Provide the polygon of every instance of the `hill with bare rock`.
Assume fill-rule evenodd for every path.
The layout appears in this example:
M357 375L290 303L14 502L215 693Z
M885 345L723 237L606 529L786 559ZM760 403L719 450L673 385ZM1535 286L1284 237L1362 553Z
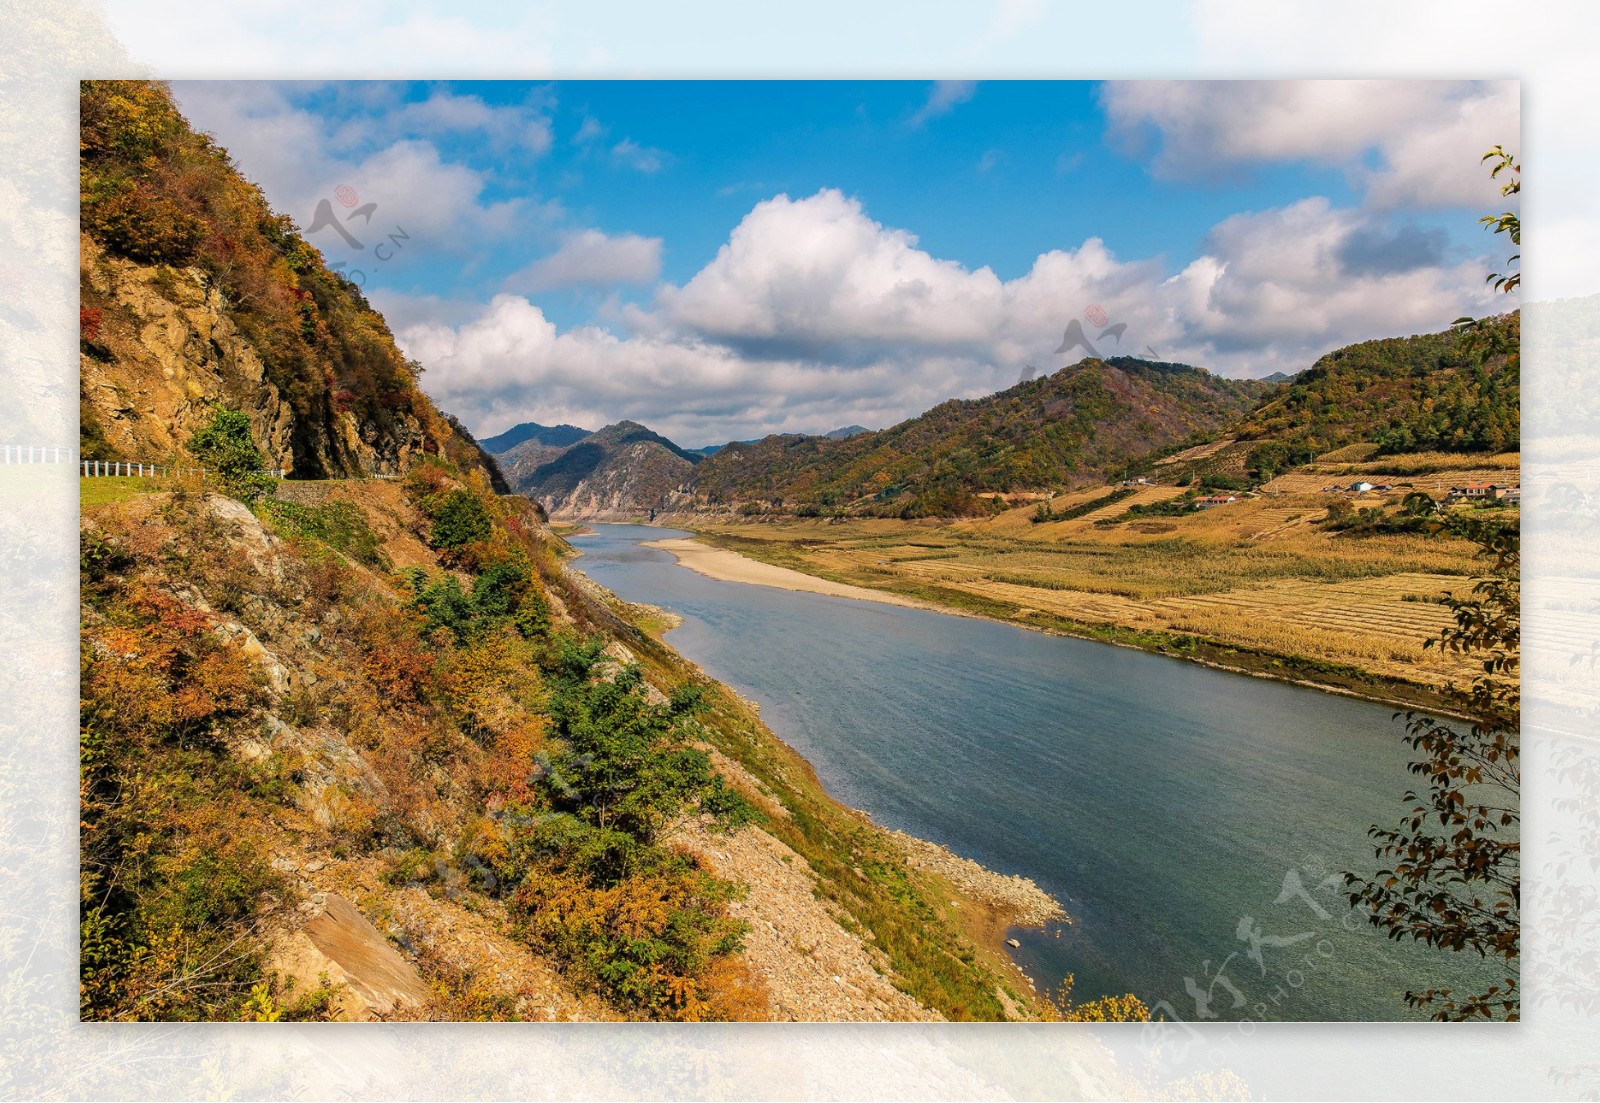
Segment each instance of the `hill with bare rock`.
M648 518L669 505L687 484L702 456L686 451L642 425L625 420L588 435L562 448L552 448L535 439L526 440L499 456L516 491L542 504L552 516L563 519L616 520Z
M81 94L80 432L83 458L161 463L189 457L186 442L222 406L246 413L254 442L267 466L297 479L398 473L417 458L436 454L495 478L494 465L465 432L435 409L417 385L418 366L401 354L386 323L353 283L329 269L288 218L272 211L260 191L237 173L225 151L188 126L163 85L136 81L88 81Z

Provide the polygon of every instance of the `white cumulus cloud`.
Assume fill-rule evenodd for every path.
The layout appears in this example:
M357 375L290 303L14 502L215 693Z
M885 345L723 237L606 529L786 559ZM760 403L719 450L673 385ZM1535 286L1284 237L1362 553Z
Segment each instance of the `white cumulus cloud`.
M1521 134L1517 82L1343 80L1339 81L1262 81L1131 81L1106 83L1101 92L1113 138L1134 149L1153 136L1157 144L1151 165L1159 175L1202 179L1250 162L1307 161L1328 165L1360 165L1365 154L1375 155L1377 167L1350 170L1374 206L1483 206L1498 195L1479 159L1495 143L1515 150Z
M392 85L344 86L370 102L358 122L314 113L300 103L313 86L264 82L175 82L173 92L195 127L224 136L231 155L250 179L261 185L273 206L294 218L311 241L331 258L371 266L373 245L397 230L406 235L400 255L439 252L459 256L528 224L545 222L551 212L527 197L488 198L488 175L477 167L444 157L430 136L460 128L487 129L495 139L543 148L549 141L540 115L488 106L475 97L454 96L437 90L422 102L400 101ZM319 204L327 200L340 224L364 249L353 250L330 227L311 232ZM363 215L332 200L341 185L354 190L359 206L377 205Z
M531 263L507 279L506 286L512 290L540 291L570 287L603 287L621 284L648 284L658 278L661 270L662 239L629 233L612 236L595 229L586 229L566 235L554 252Z
M590 326L561 331L524 297L507 294L453 322L433 305L396 330L406 351L426 365L429 392L476 429L492 434L522 420L590 425L631 417L691 446L787 431L819 432L856 421L877 428L916 414L948 398L978 396L1014 384L1026 364L1050 372L1084 356L1082 347L1055 354L1066 326L1075 319L1101 355L1130 354L1196 364L1227 375L1256 376L1305 368L1324 352L1363 339L1445 329L1460 314L1484 314L1512 304L1484 286L1485 258L1450 258L1440 237L1365 210L1337 207L1321 197L1226 218L1211 230L1201 255L1174 273L1158 258L1120 258L1098 238L1040 254L1026 273L1012 280L927 253L910 231L877 223L853 197L827 189L799 200L781 195L755 205L708 264L680 286L663 286L650 306L626 309L619 333Z

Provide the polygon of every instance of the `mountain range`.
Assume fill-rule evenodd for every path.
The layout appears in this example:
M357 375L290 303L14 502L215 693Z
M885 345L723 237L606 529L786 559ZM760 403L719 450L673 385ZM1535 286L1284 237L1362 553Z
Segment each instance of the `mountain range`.
M1273 388L1266 384L1224 379L1196 367L1116 357L1110 361L1087 360L983 398L951 401L880 432L853 424L824 435L776 435L752 442L731 442L708 455L687 451L632 421L619 423L561 448L547 443L540 426L522 426L488 442L515 489L541 502L554 516L594 518L651 515L655 512L768 508L805 515L827 509L886 516L953 515L987 511L984 495L1069 486L1095 480L1134 457L1232 424ZM493 442L509 437L522 442L496 452Z
M614 519L647 515L665 507L680 494L704 456L684 449L640 424L624 420L585 435L565 446L549 445L535 432L497 456L514 490L542 503L553 516Z
M520 424L496 436L485 438L480 442L491 453L504 453L525 442L532 440L551 447L562 448L575 443L590 434L590 430L571 425L545 426L530 422Z
M1153 461L1187 446L1227 438L1221 450L1211 452L1200 475L1246 483L1350 443L1369 441L1384 451L1500 451L1517 447L1519 392L1515 357L1520 325L1515 314L1440 333L1364 342L1331 352L1305 371L1263 380L1226 380L1197 367L1131 358L1087 359L983 398L951 401L879 432L853 425L820 435L782 434L687 451L636 423L623 422L572 441L570 425L553 430L529 423L487 440L516 490L540 502L556 516L599 519L653 517L662 511L818 516L979 516L999 508L1005 496L1062 490L1150 470ZM1188 466L1167 468L1167 474L1194 475Z

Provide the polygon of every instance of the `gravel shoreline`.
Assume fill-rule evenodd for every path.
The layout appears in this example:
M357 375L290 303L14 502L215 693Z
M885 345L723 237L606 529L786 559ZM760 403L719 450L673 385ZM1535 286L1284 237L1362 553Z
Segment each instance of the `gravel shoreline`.
M988 869L975 861L959 856L941 845L895 830L883 828L907 854L907 863L916 869L934 872L949 881L963 894L987 907L1004 920L1007 927L1042 928L1049 922L1069 918L1061 904L1030 879L1017 875L1005 875Z

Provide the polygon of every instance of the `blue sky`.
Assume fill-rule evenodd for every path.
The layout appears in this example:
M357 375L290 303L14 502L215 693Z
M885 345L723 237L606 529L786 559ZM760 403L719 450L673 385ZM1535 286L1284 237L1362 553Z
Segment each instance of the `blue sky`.
M774 431L823 431L852 421L882 427L950 397L979 395L1014 383L1028 363L1050 371L1082 354L1054 356L1064 325L1096 307L1129 329L1103 352L1147 350L1234 376L1293 370L1354 339L1441 329L1455 316L1498 308L1480 282L1495 256L1475 217L1500 201L1476 159L1489 144L1517 141L1516 85L1460 82L573 82L342 83L182 82L173 86L181 104L327 255L361 281L443 405L486 434L523 420L598 425L629 416L694 446ZM315 216L321 201L366 248L355 249Z

